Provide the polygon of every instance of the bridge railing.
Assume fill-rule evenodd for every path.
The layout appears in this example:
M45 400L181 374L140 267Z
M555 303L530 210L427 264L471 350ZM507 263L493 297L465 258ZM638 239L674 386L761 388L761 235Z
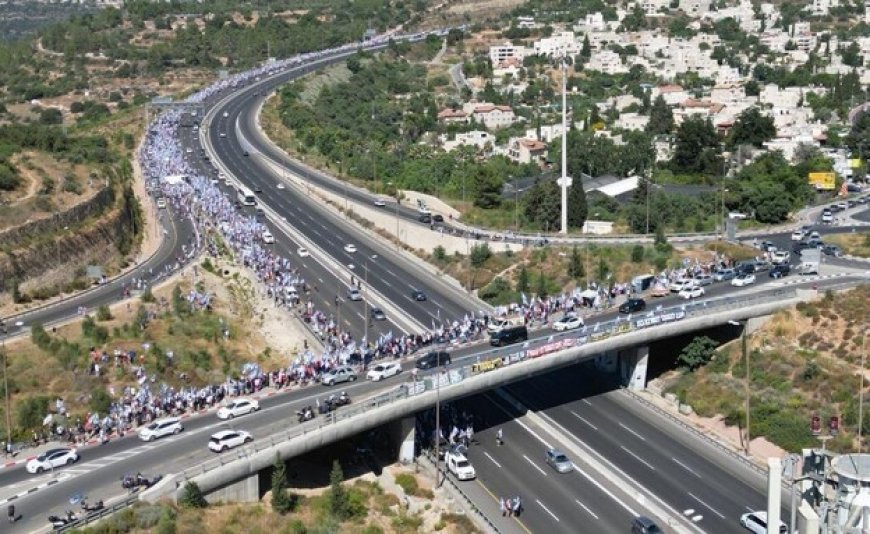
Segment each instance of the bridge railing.
M179 481L192 478L272 447L278 444L322 429L339 421L350 419L373 409L432 390L461 382L470 376L492 371L527 359L542 357L552 353L631 332L710 313L731 309L742 309L773 300L786 300L795 296L798 292L793 288L784 288L745 296L725 297L701 301L692 301L681 305L666 307L659 306L652 310L587 325L580 329L531 340L521 345L516 345L517 350L508 354L494 355L500 351L496 349L481 352L474 363L454 367L432 374L324 415L318 415L314 420L299 424L288 423L287 429L254 441L250 444L182 472ZM288 412L288 420L292 420L294 413Z

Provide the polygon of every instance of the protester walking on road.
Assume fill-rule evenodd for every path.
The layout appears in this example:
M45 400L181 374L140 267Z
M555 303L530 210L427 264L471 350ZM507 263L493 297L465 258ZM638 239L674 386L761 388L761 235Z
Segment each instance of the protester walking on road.
M503 445L504 441L503 440L503 432L501 428L499 428L497 432L496 439L499 446Z

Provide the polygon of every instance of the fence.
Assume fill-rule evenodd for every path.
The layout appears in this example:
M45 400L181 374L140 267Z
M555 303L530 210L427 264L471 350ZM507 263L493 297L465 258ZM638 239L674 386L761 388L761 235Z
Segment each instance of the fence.
M121 501L94 512L92 512L83 517L61 527L53 529L56 532L67 532L74 529L78 529L84 526L102 519L111 515L118 511L133 505L139 500L137 495L133 495L125 498Z
M714 310L747 308L759 302L769 302L774 299L785 300L796 295L796 290L792 288L775 290L746 297L729 297L653 310L634 318L630 316L585 326L581 329L535 339L509 353L496 357L500 348L481 352L475 362L432 375L428 375L415 382L403 384L397 388L333 412L321 418L292 426L286 430L255 441L246 447L237 448L235 455L223 455L182 472L176 483L192 478L264 450L284 441L315 432L340 420L350 419L367 411L441 387L446 387L461 382L470 376L486 372L495 372L499 369L527 359L541 357L563 350L580 346L630 332L709 313ZM494 355L489 359L485 359L488 354Z

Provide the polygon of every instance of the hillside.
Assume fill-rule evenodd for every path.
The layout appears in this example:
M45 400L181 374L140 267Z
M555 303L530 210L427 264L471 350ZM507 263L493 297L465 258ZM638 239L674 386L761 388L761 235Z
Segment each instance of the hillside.
M821 417L822 434L827 434L830 417L837 416L840 420L839 434L826 445L836 451L854 450L858 445L856 440L862 357L870 316L870 286L866 285L843 293L828 293L819 299L776 314L759 330L748 337L751 384L751 435L760 436L791 452L820 444L809 429L813 415ZM699 416L720 417L729 425L740 425L744 419L744 379L746 371L739 339L717 350L709 363L693 372L683 371L664 378L670 383L667 389L693 408ZM870 414L865 408L863 429L870 429ZM866 394L869 381L862 383Z

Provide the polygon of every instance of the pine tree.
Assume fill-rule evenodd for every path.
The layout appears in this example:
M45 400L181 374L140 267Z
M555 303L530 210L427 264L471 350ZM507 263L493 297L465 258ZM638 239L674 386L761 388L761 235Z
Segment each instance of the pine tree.
M528 272L524 263L520 268L517 280L516 287L516 291L519 293L527 293L529 290L529 285L530 281Z
M575 228L582 228L588 216L588 207L581 176L574 176L572 185L568 189L568 193L567 206L568 210L567 217L569 226Z
M537 294L539 298L546 298L548 293L547 290L547 282L542 269L540 270L537 282Z
M658 95L653 102L650 109L650 117L647 128L647 131L652 134L666 134L671 132L674 127L674 119L672 111L665 101L662 95Z
M292 511L295 506L295 499L287 492L286 467L280 456L276 453L273 466L272 481L272 492L271 501L273 510L281 514Z
M583 263L580 257L580 254L577 245L573 245L568 271L569 275L574 279L579 280L585 276L585 271Z
M208 506L208 504L199 487L194 481L188 481L183 488L183 492L179 500L179 504L183 507L190 508L204 508Z
M330 475L330 480L329 503L331 515L337 519L342 520L347 518L349 514L349 498L342 484L344 478L342 469L338 460L335 460Z

